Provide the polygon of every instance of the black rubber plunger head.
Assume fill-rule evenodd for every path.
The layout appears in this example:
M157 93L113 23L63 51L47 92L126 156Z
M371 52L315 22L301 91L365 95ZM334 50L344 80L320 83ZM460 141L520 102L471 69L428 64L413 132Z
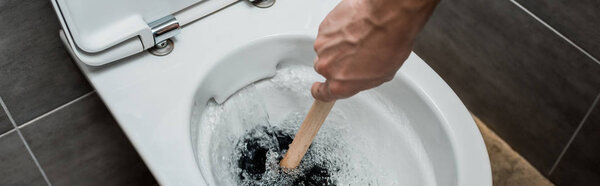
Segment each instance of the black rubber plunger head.
M330 174L332 171L328 169L325 162L309 162L309 164L301 164L301 168L296 173L286 173L276 164L282 159L284 154L292 140L293 131L288 131L275 127L269 127L261 126L250 130L237 142L236 149L239 153L239 157L237 164L241 171L239 175L240 184L245 185L254 185L258 184L265 185L335 185L335 182L331 179ZM265 178L265 174L270 171L278 171L271 175L276 175L280 178ZM275 160L270 163L268 157L270 153L275 153ZM269 163L274 164L274 166L269 166ZM312 156L309 152L306 156Z

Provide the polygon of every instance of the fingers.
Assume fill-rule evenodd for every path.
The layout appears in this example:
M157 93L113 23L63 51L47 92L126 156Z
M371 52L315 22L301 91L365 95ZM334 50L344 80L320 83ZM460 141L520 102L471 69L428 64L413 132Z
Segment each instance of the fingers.
M314 98L323 101L331 101L344 98L347 98L355 95L361 91L376 87L389 80L385 79L377 79L379 80L365 81L351 81L347 82L331 80L327 80L326 82L315 82L311 88L311 92Z
M327 102L336 100L338 98L332 94L332 93L329 86L331 84L327 81L323 83L318 82L314 83L312 88L311 89L312 94L313 92L313 96L316 99Z
M320 61L319 57L317 56L315 59L314 64L313 66L315 71L319 74L328 79L332 77L329 76L328 70L327 63Z
M316 99L327 102L336 100L336 98L332 95L330 91L329 92L328 82L323 82L325 83L320 82L316 82L312 84L311 90L312 96Z
M361 89L362 85L362 83L352 82L348 82L332 81L328 83L328 87L329 91L332 96L333 97L337 99L346 98L350 97L356 94L363 89Z
M342 83L335 81L328 81L324 82L315 82L311 88L311 92L314 98L319 100L329 102L327 101L332 101L343 98L347 98L352 96L356 94L362 90L360 85L356 86L356 84L346 83Z
M351 44L345 41L331 40L326 46L315 47L317 54L314 62L314 66L315 71L327 79L333 78L334 74L340 75L338 71L341 69L340 66L344 66L344 64L352 64L347 62L352 59L351 55L354 50Z

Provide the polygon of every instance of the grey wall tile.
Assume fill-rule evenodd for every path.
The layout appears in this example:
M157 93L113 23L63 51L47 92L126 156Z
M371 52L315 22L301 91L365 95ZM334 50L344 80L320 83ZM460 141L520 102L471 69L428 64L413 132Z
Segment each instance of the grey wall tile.
M14 128L14 127L10 121L6 113L2 107L0 107L0 135L4 134L4 133L9 131L10 130Z
M0 185L10 186L13 185L29 185L33 186L40 185L47 185L47 184L39 170L35 164L19 136L15 130L6 134L0 138Z
M493 130L543 173L547 174L587 110L600 88L600 66L571 46L509 1L485 0L456 0L452 1L441 1L433 16L417 39L415 52L427 62L452 88L471 111L485 122Z
M596 0L521 0L515 0L518 2L547 23L597 58L600 58L600 1Z
M0 5L0 24L2 28L0 32L0 88L0 95L4 100L17 123L22 124L92 90L68 55L58 38L59 24L49 0L1 0Z
M106 108L96 94L92 94L23 128L22 132L41 165L44 169L52 185L151 185L155 183L151 174Z
M578 134L574 139L572 143L550 177L551 180L558 185L580 186L595 185L600 185L600 114L600 104L597 104L591 114L583 125Z

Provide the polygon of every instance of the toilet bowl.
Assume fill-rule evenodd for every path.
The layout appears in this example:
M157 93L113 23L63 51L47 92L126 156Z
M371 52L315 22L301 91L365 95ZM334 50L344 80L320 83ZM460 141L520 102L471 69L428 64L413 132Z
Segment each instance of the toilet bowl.
M206 112L210 105L227 104L250 87L258 86L254 89L266 98L281 100L264 103L272 117L273 122L287 113L307 110L311 101L297 101L309 98L309 86L303 91L297 90L299 97L260 90L261 83L277 77L278 73L291 65L310 70L315 55L312 46L319 23L338 1L311 0L292 0L278 1L270 8L257 8L246 2L211 4L203 1L174 14L177 19L189 19L184 16L202 14L202 19L187 22L179 34L171 38L175 49L165 56L155 56L144 51L127 57L136 45L124 40L111 47L97 47L107 52L93 53L89 46L83 47L77 42L85 36L78 36L66 15L62 0L54 0L54 4L63 28L60 36L81 69L94 87L153 174L161 185L223 185L231 182L224 182L219 172L220 162L219 140L224 134L217 131L243 131L247 125L207 125ZM324 127L344 126L348 135L361 137L364 148L357 148L369 163L388 172L386 179L402 178L393 182L379 182L403 185L446 185L475 186L492 185L489 161L482 138L467 110L450 88L427 64L413 52L391 82L348 99L339 101L332 111L333 115L325 122ZM373 119L371 112L380 115L378 122L368 123L356 121L363 119ZM195 8L204 5L211 8L210 13L198 13ZM350 124L335 125L335 121L343 121L343 113ZM346 108L360 108L356 113Z

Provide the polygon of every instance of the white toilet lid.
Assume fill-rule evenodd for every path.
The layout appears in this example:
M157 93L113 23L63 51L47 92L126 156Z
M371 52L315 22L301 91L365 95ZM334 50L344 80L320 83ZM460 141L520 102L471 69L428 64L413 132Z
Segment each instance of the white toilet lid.
M202 17L238 1L239 0L51 0L54 6L65 33L68 38L76 56L83 62L89 65L100 65L114 61L145 50L155 45L154 37L148 23L169 15L174 15L182 25Z

